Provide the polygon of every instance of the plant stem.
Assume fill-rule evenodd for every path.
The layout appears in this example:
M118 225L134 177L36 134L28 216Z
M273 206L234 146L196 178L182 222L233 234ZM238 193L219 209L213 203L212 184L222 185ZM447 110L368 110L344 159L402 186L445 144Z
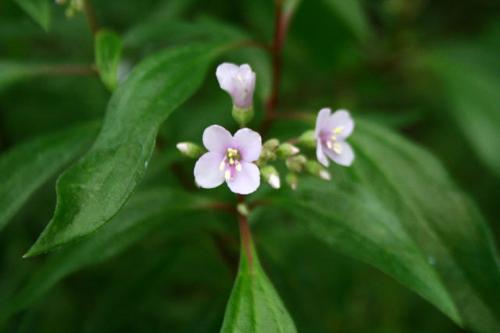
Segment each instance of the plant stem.
M93 35L96 35L99 29L99 25L97 21L94 9L92 5L91 0L84 0L84 12L90 29Z
M247 216L244 215L238 211L239 231L240 231L241 247L244 253L247 258L249 265L252 266L253 261L252 242L252 238ZM243 195L238 195L238 204L244 204L245 199Z
M282 64L282 52L288 29L290 17L284 14L283 9L282 1L277 0L275 3L275 26L274 35L271 47L272 67L272 83L271 94L266 104L266 111L261 129L262 134L266 134L274 118L273 114L274 114L279 104L279 98L281 82Z

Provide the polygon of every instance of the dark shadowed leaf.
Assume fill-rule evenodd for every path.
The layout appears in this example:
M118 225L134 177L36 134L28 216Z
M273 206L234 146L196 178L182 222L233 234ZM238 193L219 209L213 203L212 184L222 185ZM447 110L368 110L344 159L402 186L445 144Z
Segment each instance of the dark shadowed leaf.
M473 203L455 187L438 161L427 152L396 135L390 130L365 122L360 123L351 140L358 155L351 169L334 168L333 183L310 180L301 183L295 200L291 203L287 199L280 202L321 239L343 252L377 267L418 293L440 309L458 324L477 332L496 332L500 330L500 271L492 237L483 218Z
M3 228L34 192L50 178L54 176L62 167L83 152L91 143L98 131L98 123L94 123L63 130L49 135L30 140L15 147L0 156L0 210L0 229Z
M54 254L48 259L19 291L11 299L0 301L0 322L5 319L28 306L37 300L62 279L72 273L85 267L102 262L120 253L133 244L142 239L153 230L166 223L168 224L168 229L174 233L181 228L195 228L195 222L185 223L183 217L188 216L188 211L199 208L206 204L206 200L180 191L174 191L162 188L144 190L134 195L124 209L97 233L85 237L81 241L66 248L62 251Z
M246 250L242 247L241 252L239 269L233 289L227 306L221 331L223 333L265 333L269 332L290 333L297 332L293 321L270 281L261 267L257 254L252 244L250 245L252 253L250 257L246 255Z
M498 49L490 50L467 44L461 47L446 48L435 50L420 58L434 74L443 88L444 95L440 101L443 108L448 110L448 114L453 119L476 152L476 155L500 178L500 151L495 143L500 142L500 114L499 110L500 100L500 67L495 57Z
M50 25L51 17L50 5L49 0L14 0L28 15L46 31L48 30Z
M102 129L92 148L80 161L61 176L57 185L57 204L54 216L27 255L29 256L41 253L94 231L108 221L121 208L144 175L153 151L159 126L170 114L194 93L201 84L209 65L223 49L220 44L197 44L159 52L146 59L135 68L128 78L114 93L109 104Z
M33 77L39 75L44 70L39 66L31 64L25 64L13 61L4 60L0 60L0 92L9 86L19 81Z
M105 30L100 30L95 37L95 60L101 79L108 89L112 91L116 88L118 76L118 66L120 61L122 49L122 42L119 36L113 32Z
M360 0L352 0L348 1L342 0L323 0L325 4L329 7L336 16L344 22L357 38L361 39L366 39L370 34L369 23Z

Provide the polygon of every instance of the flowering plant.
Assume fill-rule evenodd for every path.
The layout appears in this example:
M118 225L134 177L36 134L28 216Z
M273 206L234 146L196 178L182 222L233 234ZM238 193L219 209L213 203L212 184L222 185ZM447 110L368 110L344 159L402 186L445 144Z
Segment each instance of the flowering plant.
M161 0L125 1L63 0L12 0L0 5L0 332L218 332L228 333L361 332L456 332L461 328L474 333L500 333L500 271L495 240L496 226L485 221L498 217L500 155L499 80L495 75L498 33L494 6L468 0L454 3L452 14L442 2L399 0L376 2L356 0L243 0L237 1Z

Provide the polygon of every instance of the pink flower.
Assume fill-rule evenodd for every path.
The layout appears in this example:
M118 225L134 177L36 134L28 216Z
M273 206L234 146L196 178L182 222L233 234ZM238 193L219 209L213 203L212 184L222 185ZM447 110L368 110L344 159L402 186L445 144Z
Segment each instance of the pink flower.
M324 108L319 111L316 122L315 134L316 142L316 153L318 161L325 166L329 165L328 157L329 158L338 164L345 166L350 166L355 158L354 152L349 144L345 142L347 138L352 132L354 128L354 122L350 116L349 112L345 110L339 110L332 114L330 108Z
M240 66L230 63L223 63L217 67L216 74L220 87L224 90L229 93L233 101L233 105L237 108L242 109L247 109L252 108L253 102L253 96L255 88L256 75L248 64L244 64Z
M207 148L208 152L201 156L196 163L194 170L195 181L201 188L214 188L220 185L225 181L232 192L245 195L256 191L260 184L260 169L253 163L259 158L262 147L261 136L256 132L247 128L239 129L233 137L230 132L218 125L212 125L205 129L203 136L203 144Z

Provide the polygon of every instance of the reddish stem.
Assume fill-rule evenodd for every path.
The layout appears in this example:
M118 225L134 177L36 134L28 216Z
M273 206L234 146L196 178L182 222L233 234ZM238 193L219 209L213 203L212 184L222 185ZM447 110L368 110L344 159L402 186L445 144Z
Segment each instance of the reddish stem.
M265 134L268 130L274 118L273 114L274 114L279 104L279 99L282 70L282 52L288 29L290 18L290 14L284 14L283 10L282 1L277 0L275 8L275 30L271 48L272 66L272 83L271 94L266 104L266 111L261 130L262 134Z
M84 12L90 29L93 35L96 35L99 29L99 25L98 25L94 9L92 5L91 0L84 0L83 4L84 6Z
M252 266L253 261L252 246L252 238L247 216L244 215L238 212L238 216L240 235L242 247L248 260L250 266ZM244 204L244 196L238 195L238 204Z

